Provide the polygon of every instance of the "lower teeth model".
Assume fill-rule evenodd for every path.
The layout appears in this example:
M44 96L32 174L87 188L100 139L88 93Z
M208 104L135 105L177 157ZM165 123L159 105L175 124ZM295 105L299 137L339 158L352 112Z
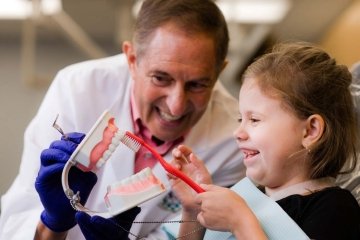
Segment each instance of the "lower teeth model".
M153 174L150 168L145 168L136 174L119 182L111 184L112 185L108 186L107 193L105 197L105 203L108 209L110 214L114 216L129 209L142 203L164 192L165 188L163 184Z

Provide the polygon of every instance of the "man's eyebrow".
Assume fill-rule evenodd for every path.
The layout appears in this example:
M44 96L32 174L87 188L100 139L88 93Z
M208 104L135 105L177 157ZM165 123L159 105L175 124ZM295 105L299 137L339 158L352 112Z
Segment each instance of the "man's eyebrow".
M152 74L156 74L164 76L170 76L170 77L172 76L168 73L160 70L154 70L150 72Z
M199 83L203 84L210 85L214 82L213 81L210 77L198 77L200 78L196 78L190 79L189 78L188 83Z
M207 82L211 82L211 78L209 77L198 77L200 78L195 78L190 81L196 81Z
M212 79L208 76L205 76L201 77L196 77L191 79L187 79L188 82L198 82L211 83L212 81ZM173 76L167 72L159 70L154 70L149 73L151 74L155 74L160 75L164 77L169 77L173 78Z

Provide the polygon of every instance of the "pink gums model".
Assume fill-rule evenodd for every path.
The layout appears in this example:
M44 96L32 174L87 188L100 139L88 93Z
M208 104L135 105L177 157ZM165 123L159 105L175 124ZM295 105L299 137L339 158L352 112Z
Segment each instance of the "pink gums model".
M102 140L98 143L95 146L91 151L90 156L90 169L91 169L100 161L102 162L107 160L115 149L117 145L113 147L115 148L110 150L110 152L105 152L110 149L112 141L118 129L114 123L114 118L111 118L108 122L108 126L104 129L103 134ZM109 156L106 155L109 154ZM104 160L101 159L103 158Z
M146 168L136 174L129 177L121 181L108 186L107 193L105 197L105 203L111 215L116 215L152 198L164 192L165 188L163 184L153 174L150 168Z
M115 136L119 128L115 124L115 119L112 115L107 112L105 112L89 132L73 154L73 159L76 161L77 167L84 171L91 171L99 168L110 158L112 154L120 143L119 137Z

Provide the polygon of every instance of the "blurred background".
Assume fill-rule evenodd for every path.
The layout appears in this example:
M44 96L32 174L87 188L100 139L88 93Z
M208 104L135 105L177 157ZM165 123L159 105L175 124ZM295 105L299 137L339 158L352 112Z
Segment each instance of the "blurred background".
M0 169L0 195L4 194L11 184L18 171L23 145L23 133L27 125L35 114L56 72L67 65L77 62L121 53L121 42L131 39L133 21L141 1L129 0L0 0L0 156L2 165ZM231 39L228 57L230 63L220 79L236 98L239 88L238 81L244 69L254 57L262 53L276 41L303 40L318 44L324 48L341 63L350 67L360 59L360 0L218 0L217 2L226 16L229 26Z

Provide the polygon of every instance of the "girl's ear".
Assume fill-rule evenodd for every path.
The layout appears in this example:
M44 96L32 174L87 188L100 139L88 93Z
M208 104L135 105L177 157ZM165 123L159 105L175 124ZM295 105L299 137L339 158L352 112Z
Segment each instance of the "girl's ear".
M302 144L305 148L310 150L312 145L318 141L322 136L324 132L325 123L323 118L319 115L318 114L314 114L314 115L309 116L306 122L306 127L304 130L304 134L302 142Z

